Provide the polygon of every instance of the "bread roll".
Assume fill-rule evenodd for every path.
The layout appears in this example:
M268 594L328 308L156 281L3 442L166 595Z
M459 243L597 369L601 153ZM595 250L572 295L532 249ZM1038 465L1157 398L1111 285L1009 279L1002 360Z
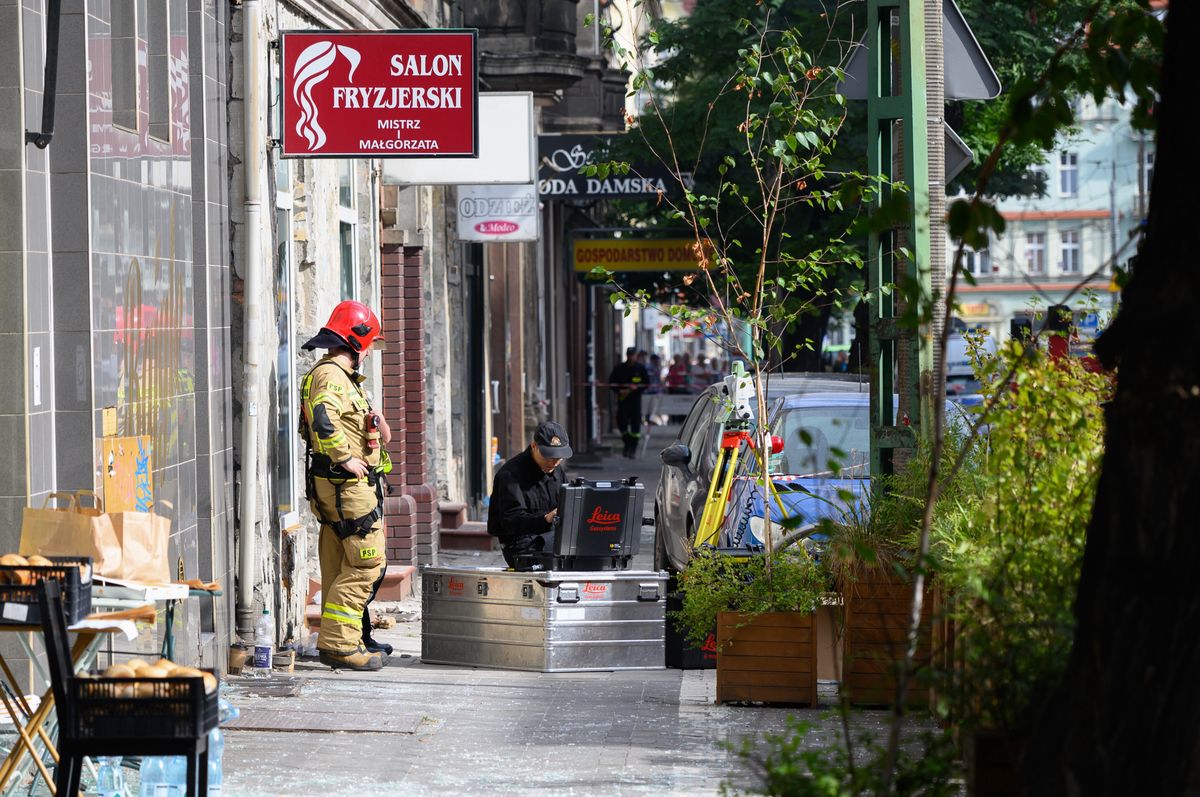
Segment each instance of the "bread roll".
M126 664L113 664L104 671L104 676L112 678L131 678L135 677L135 670Z
M177 669L179 669L179 665L166 658L159 658L152 666L158 667L168 671L168 672L172 672Z
M27 567L28 563L27 559L19 554L10 553L0 556L0 566L19 567ZM30 575L29 571L11 570L4 573L5 579L7 583L20 584L30 584Z
M217 690L218 686L218 679L211 673L207 672L203 672L202 677L204 681L206 693L210 694Z
M150 665L147 661L143 659L134 657L124 663L136 672L137 670Z
M28 557L27 563L29 567L50 567L55 566L53 562L45 557L36 554ZM32 584L36 584L40 582L45 574L30 570L27 574L29 579L28 583Z
M135 671L138 678L149 679L160 679L168 677L169 673L166 669L150 665L147 665Z

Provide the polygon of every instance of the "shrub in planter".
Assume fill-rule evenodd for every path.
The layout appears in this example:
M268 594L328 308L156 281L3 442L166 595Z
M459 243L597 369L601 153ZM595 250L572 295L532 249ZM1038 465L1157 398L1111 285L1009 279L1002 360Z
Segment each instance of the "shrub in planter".
M953 655L939 682L939 709L960 731L975 772L987 773L968 789L979 795L986 780L996 781L1001 760L1010 768L1017 766L1026 732L1065 667L1072 642L1074 619L1072 610L1103 447L1103 405L1112 390L1108 376L1089 372L1077 358L1056 359L1014 343L1001 349L995 362L985 365L995 372L1006 373L1020 360L1015 377L999 386L994 382L984 390L996 404L986 440L986 465L975 503L953 523L943 523L933 528L931 552L948 598L947 614L954 627Z
M762 555L732 556L713 550L698 550L679 579L684 593L683 605L676 618L690 640L701 644L715 622L718 628L717 681L717 702L764 702L814 705L816 701L816 650L814 610L827 590L827 573L801 549L785 549L769 559Z
M912 577L916 564L917 542L929 469L929 448L925 447L894 476L885 477L872 493L868 501L855 507L829 530L829 557L844 607L842 688L852 706L885 706L895 702L897 678L906 651L908 629L911 619ZM910 681L905 703L913 707L930 701L931 662L940 651L935 648L933 629L946 619L933 611L940 602L941 585L929 561L925 561L926 577L915 662L915 678ZM971 455L953 482L945 485L934 513L934 525L953 523L973 505L981 458ZM947 436L947 459L963 444L962 429L952 427ZM942 467L949 470L948 460Z

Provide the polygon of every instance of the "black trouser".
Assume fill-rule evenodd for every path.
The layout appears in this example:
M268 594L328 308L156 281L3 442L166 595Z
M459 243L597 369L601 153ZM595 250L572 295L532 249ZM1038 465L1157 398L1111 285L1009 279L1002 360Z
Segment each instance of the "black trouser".
M642 420L640 395L635 398L622 400L618 403L617 418L617 426L621 433L624 444L624 455L628 457L635 456L641 436Z
M374 601L385 577L387 568L386 565L378 578L374 583L369 596L364 603L362 622L362 635L364 643L372 639L372 626L369 609L369 604Z
M553 548L553 531L537 535L525 535L501 541L501 551L507 566L515 569L517 565L517 557L535 553Z

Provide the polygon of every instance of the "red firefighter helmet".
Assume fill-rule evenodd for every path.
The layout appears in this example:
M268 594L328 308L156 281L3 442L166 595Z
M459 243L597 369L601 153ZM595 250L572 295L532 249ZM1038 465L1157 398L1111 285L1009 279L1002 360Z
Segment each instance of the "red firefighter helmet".
M376 341L383 342L381 323L375 313L363 303L347 299L335 306L324 328L342 338L355 352L361 352L372 346Z

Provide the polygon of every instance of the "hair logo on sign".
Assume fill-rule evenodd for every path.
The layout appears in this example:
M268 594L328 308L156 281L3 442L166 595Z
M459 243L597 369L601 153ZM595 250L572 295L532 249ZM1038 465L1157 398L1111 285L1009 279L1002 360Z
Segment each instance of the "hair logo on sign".
M296 132L305 138L311 151L319 149L325 144L326 134L318 122L318 109L312 98L312 88L326 79L340 52L350 64L348 79L352 81L355 72L361 61L361 54L353 48L322 40L307 47L299 56L293 68L293 99L302 110L296 125Z

